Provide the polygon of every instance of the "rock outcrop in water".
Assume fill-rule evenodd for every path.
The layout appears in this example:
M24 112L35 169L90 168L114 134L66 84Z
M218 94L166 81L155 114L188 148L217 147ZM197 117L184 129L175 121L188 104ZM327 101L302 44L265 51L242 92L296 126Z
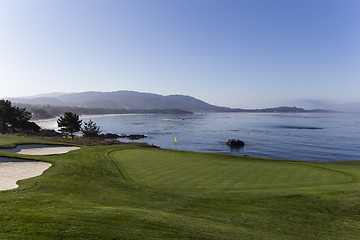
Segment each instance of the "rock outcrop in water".
M127 138L133 140L135 140L147 138L147 136L139 134L129 134L131 135L126 134L122 134L120 135L112 133L108 133L99 135L101 138L109 139L122 138Z
M111 139L120 138L120 135L111 133L108 133L104 134L100 134L99 137L107 139Z
M230 139L225 143L228 145L232 148L239 148L244 147L245 143L243 141L236 139Z
M131 135L123 134L119 136L121 137L119 138L127 138L132 140L143 139L148 137L144 135L134 134Z

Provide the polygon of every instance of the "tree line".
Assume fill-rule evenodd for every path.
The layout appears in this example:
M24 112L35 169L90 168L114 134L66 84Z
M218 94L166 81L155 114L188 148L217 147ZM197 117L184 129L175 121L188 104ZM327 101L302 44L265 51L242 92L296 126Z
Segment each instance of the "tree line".
M11 101L7 100L0 100L0 133L4 134L9 133L25 133L29 135L38 133L41 128L35 123L30 121L32 114L24 108L18 107L12 105ZM60 116L57 122L61 132L69 134L73 140L75 133L81 131L85 137L97 137L101 132L100 128L91 120L84 122L84 126L82 128L82 120L80 120L79 115L75 114L71 112L65 112L63 116Z
M9 132L15 133L16 132L23 132L29 134L33 134L40 131L40 127L35 123L30 121L32 114L25 109L27 108L23 108L12 106L11 102L7 100L0 100L0 130L2 134Z

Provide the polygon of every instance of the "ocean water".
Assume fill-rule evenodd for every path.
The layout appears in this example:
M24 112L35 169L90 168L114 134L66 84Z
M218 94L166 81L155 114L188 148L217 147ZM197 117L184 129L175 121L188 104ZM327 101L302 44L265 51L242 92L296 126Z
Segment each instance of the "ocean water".
M141 134L148 135L147 139L135 140L139 142L145 142L156 145L162 148L206 152L211 152L262 157L309 161L328 161L351 160L360 160L360 113L354 113L196 113L187 115L143 114L112 115L94 116L83 116L82 120L92 119L101 129L103 133L132 134ZM233 138L239 139L245 142L245 148L231 149L226 145L226 141ZM56 129L56 119L37 122L44 128ZM122 141L130 141L125 139L118 139ZM177 137L177 143L174 142Z

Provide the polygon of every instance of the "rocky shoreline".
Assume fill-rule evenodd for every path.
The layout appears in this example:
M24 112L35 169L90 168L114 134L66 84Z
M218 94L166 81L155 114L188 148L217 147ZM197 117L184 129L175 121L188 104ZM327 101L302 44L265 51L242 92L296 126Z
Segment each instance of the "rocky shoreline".
M127 138L133 140L143 139L147 138L147 136L139 134L129 134L131 135L125 134L119 134L121 135L112 133L107 133L105 134L100 134L99 137L101 138L108 139L123 138Z

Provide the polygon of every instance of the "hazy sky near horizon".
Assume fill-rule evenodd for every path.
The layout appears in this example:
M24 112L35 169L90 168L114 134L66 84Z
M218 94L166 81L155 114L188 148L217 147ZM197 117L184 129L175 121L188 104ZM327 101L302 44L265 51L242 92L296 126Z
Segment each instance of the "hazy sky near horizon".
M190 95L216 105L249 108L296 104L301 107L316 107L330 102L335 104L360 102L360 0L217 0L98 0L0 0L0 98L26 96L51 92L68 92L129 90L157 93L162 95L175 94Z

